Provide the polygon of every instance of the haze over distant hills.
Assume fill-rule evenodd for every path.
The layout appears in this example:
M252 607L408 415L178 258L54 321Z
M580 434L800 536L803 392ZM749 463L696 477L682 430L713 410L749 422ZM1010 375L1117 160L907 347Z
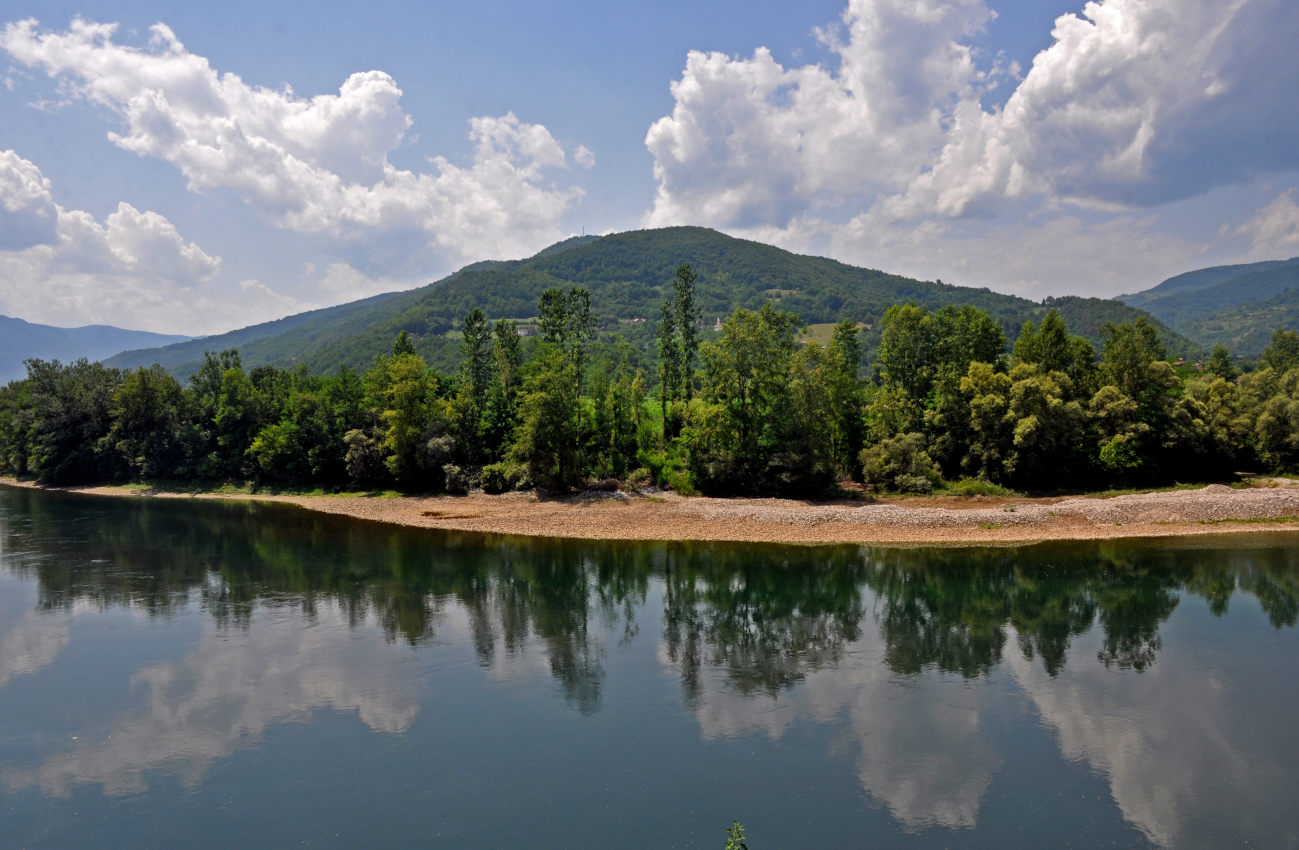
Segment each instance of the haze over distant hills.
M56 359L67 362L83 357L92 360L100 360L127 349L172 344L190 339L190 337L128 330L106 325L95 325L73 328L63 328L28 322L24 320L0 315L0 384L26 376L23 360L31 358Z
M1140 293L1120 296L1122 302L1145 310L1190 339L1206 348L1222 343L1237 357L1254 358L1261 353L1275 329L1299 327L1299 258L1207 268L1178 275Z
M1073 332L1096 339L1103 323L1136 319L1142 312L1114 300L1074 297L1054 298L1048 306L988 290L915 280L817 257L799 255L765 244L739 239L700 227L677 227L570 239L552 246L525 260L476 263L428 286L302 314L224 334L160 348L126 352L107 361L110 365L132 368L158 362L178 377L186 377L200 366L204 352L237 347L246 367L304 365L313 372L331 372L341 365L368 368L375 356L389 351L396 335L404 329L414 338L417 350L439 369L452 369L459 355L456 332L468 312L478 306L491 318L532 318L541 292L550 287L586 286L591 292L592 310L607 331L616 329L642 354L652 350L652 333L667 284L680 264L689 262L698 273L697 301L708 324L740 307L755 309L767 300L815 325L849 318L869 324L864 342L869 349L878 341L878 320L890 305L911 301L934 309L946 304L972 304L988 311L1003 324L1012 340L1025 320L1040 318L1051 307L1059 309ZM1171 352L1190 355L1197 347L1171 331L1163 329Z

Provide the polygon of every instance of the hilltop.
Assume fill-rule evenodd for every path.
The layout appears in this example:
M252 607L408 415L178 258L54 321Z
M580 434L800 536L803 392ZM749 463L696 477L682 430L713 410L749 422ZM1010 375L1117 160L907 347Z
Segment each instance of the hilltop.
M1237 357L1254 358L1261 353L1275 329L1299 327L1299 258L1240 265L1212 267L1177 275L1146 291L1119 297L1124 303L1144 310L1206 349L1221 342Z
M1013 339L1024 320L1041 318L1052 306L1060 311L1073 332L1096 339L1104 322L1130 321L1144 313L1117 301L1074 297L1052 299L1042 304L980 288L917 280L822 258L795 254L766 244L739 239L700 227L677 227L569 239L524 260L476 263L425 287L293 316L217 336L160 348L127 352L107 361L110 365L132 368L157 362L180 377L196 370L205 351L238 347L246 367L268 364L286 368L304 363L311 372L328 373L343 365L362 369L391 347L393 338L404 329L414 338L417 350L438 368L451 369L458 357L457 331L468 311L479 307L491 318L519 318L526 329L540 293L550 287L586 286L591 292L592 308L606 333L616 330L643 353L652 348L652 331L667 282L681 263L690 263L698 273L697 301L707 321L769 301L814 325L849 318L864 324L867 349L877 341L879 319L890 305L911 301L932 309L948 304L971 304L989 312ZM1171 354L1194 354L1197 347L1167 328L1160 328Z

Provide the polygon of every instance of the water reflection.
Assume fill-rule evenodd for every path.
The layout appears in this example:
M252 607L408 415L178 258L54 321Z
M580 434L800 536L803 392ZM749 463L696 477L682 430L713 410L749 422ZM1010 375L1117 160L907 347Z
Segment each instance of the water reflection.
M110 795L147 791L147 771L164 767L194 787L217 761L262 739L274 724L307 723L320 710L353 715L374 734L405 735L428 708L429 658L458 647L489 681L547 677L572 717L606 713L614 651L651 641L659 668L676 681L677 700L705 741L719 746L754 734L776 742L806 722L834 729L833 751L848 753L861 789L907 830L976 828L1008 762L998 731L1024 703L1049 731L1061 756L1106 778L1117 810L1152 843L1169 845L1249 833L1252 824L1284 822L1285 788L1294 785L1296 744L1266 740L1289 721L1253 727L1236 721L1294 697L1294 661L1259 663L1279 674L1240 678L1226 659L1214 665L1169 637L1170 623L1185 617L1224 618L1242 605L1259 611L1271 630L1290 630L1299 614L1299 549L1290 542L1242 545L1128 542L978 550L760 547L714 544L596 544L419 533L252 505L119 502L0 490L0 558L8 584L30 593L0 599L0 700L20 682L59 668L81 617L122 609L163 624L188 618L199 626L182 653L134 667L128 700L106 722L101 735L2 766L4 789L66 796L79 784L97 785Z
M316 708L355 713L374 732L400 733L408 729L418 710L415 680L401 668L409 659L386 643L350 639L343 611L328 603L315 610L316 628L303 628L291 618L265 617L256 630L231 632L210 628L181 661L147 665L132 675L131 688L144 691L143 705L114 716L100 742L87 742L52 756L33 768L2 770L3 782L7 790L20 790L33 784L47 793L66 796L76 783L98 784L110 796L146 790L145 771L166 764L186 786L194 786L214 762L261 736L271 724L306 720Z

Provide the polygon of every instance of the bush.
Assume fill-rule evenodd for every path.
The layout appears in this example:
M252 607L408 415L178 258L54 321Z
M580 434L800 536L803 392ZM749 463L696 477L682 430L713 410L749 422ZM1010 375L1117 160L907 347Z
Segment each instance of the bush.
M507 471L509 464L502 462L483 466L480 475L480 484L485 493L498 494L507 491L510 487L507 476Z
M470 476L459 465L447 464L442 467L445 481L444 489L446 493L454 495L467 495L471 482Z
M930 493L941 480L938 467L927 453L924 437L917 433L906 433L882 441L873 446L863 449L859 456L865 483L883 490L901 493Z
M977 495L1006 497L1019 495L1015 491L981 478L973 477L963 477L956 481L944 482L941 489L948 494L959 496L977 496Z

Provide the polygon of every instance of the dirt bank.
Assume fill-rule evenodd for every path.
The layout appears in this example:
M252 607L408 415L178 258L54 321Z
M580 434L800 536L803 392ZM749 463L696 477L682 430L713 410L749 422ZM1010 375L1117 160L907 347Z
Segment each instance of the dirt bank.
M547 499L527 494L418 497L190 493L114 486L63 488L71 492L138 498L245 499L289 503L316 511L409 526L492 533L591 539L669 540L717 540L798 543L977 544L1283 530L1299 530L1299 484L1279 479L1270 485L1237 490L1218 484L1198 489L1107 497L1043 498L933 498L870 502L815 503L775 499L724 499L660 494L592 493L565 499ZM0 483L28 487L37 486L0 477Z

